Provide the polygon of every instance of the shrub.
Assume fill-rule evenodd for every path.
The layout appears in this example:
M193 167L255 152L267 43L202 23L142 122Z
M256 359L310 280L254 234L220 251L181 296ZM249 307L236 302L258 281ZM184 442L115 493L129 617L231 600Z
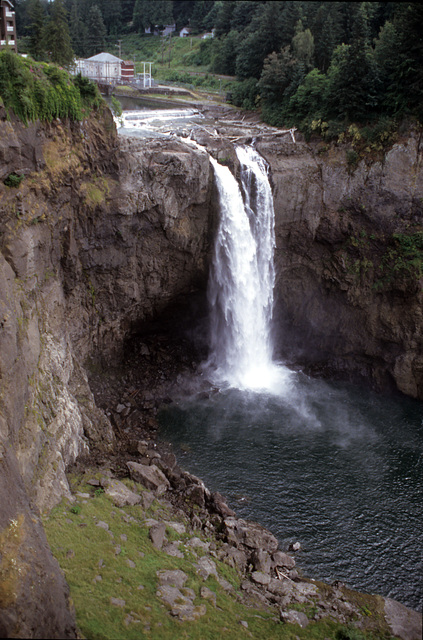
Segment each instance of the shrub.
M355 168L357 165L359 158L359 156L357 152L353 149L347 149L346 154L347 163L349 168Z
M362 632L357 629L353 627L346 627L345 629L341 629L336 632L336 640L366 640L366 636Z
M21 58L9 50L0 51L0 95L6 109L10 109L25 123L36 120L51 120L55 118L70 118L74 120L83 119L84 109L98 108L103 102L97 86L85 78L77 77L73 79L64 70L57 66L44 63L37 63L30 59Z
M228 102L244 109L249 109L251 110L256 108L256 104L258 92L257 87L257 80L254 78L249 78L245 80L233 83L231 87L231 91L227 98Z
M19 186L24 177L23 175L17 175L16 173L12 172L12 173L8 175L6 179L4 180L4 184L9 187L15 188Z
M74 514L79 515L81 512L81 506L79 505L75 505L71 507L70 512Z

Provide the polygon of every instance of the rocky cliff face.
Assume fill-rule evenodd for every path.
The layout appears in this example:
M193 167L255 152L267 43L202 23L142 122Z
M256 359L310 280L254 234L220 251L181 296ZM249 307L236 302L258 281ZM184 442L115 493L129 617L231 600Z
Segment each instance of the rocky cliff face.
M106 365L119 357L125 339L145 322L163 315L176 303L205 288L216 213L212 174L207 155L177 140L118 142L108 110L80 123L55 122L49 125L34 124L26 127L0 110L0 545L0 630L2 637L74 637L75 628L64 580L47 546L39 515L69 493L65 470L76 458L95 450L112 450L116 440L108 417L96 406L87 378L87 361ZM351 174L342 150L319 153L302 143L260 143L258 148L270 163L274 185L277 235L277 318L280 348L303 360L369 376L382 386L392 379L400 390L415 397L423 396L423 362L418 340L422 329L421 284L405 269L386 279L379 266L389 264L385 252L391 247L394 262L399 256L392 234L419 227L423 192L419 140L413 138L394 147L381 163L362 164ZM211 142L217 156L236 162L229 144Z
M82 123L33 124L26 128L0 113L1 177L24 176L16 188L0 183L0 486L0 533L3 545L0 560L0 609L5 626L1 637L17 634L21 637L68 637L75 633L64 580L49 551L37 513L48 509L64 495L70 495L65 473L66 467L91 449L112 449L115 437L108 418L95 405L83 364L88 357L105 362L116 356L132 326L164 311L179 296L186 296L206 281L210 222L212 180L207 156L177 142L165 146L154 143L144 147L128 144L120 149L108 110Z
M415 398L423 398L423 361L421 338L423 330L422 246L423 192L422 143L419 134L412 134L410 138L398 143L380 160L366 163L364 159L353 169L348 163L345 149L277 142L259 143L258 149L270 163L274 190L277 244L276 257L276 327L279 349L285 356L329 373L369 380L379 389L397 389Z

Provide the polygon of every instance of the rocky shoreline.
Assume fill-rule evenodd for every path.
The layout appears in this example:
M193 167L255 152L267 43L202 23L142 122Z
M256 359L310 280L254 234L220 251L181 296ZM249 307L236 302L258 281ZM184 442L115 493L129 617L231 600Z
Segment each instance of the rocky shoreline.
M373 633L389 633L403 640L418 640L421 636L421 615L392 600L379 596L357 593L338 581L331 585L305 578L297 566L294 556L281 549L277 539L261 525L238 518L220 493L210 491L199 478L181 468L170 446L158 438L157 414L161 405L172 402L172 394L181 389L184 380L194 377L199 354L189 350L183 342L162 332L134 346L123 370L92 375L90 381L97 404L105 411L115 428L117 448L109 454L93 452L90 459L81 458L71 470L90 475L100 472L93 484L101 486L116 506L139 503L146 511L154 500L164 501L177 520L182 518L191 536L188 546L202 550L203 555L196 569L205 578L216 573L215 558L219 559L237 571L242 601L249 606L269 608L274 611L275 620L299 625L304 628L311 623L326 618ZM183 620L194 620L202 611L184 591L184 576L177 572L164 572L158 579L158 596L166 603L171 615ZM153 545L171 556L181 557L182 541L169 541L166 536L166 522L147 518L145 522ZM121 481L128 477L144 490L132 493ZM208 393L198 388L197 393Z

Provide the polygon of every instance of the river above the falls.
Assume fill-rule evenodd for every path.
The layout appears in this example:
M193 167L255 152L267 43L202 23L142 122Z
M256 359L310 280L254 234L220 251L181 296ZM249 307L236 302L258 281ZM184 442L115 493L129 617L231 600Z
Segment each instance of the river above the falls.
M143 138L165 138L176 133L182 136L187 136L189 131L193 124L199 123L205 119L198 109L187 104L176 104L171 107L160 100L144 98L133 98L120 95L118 99L122 108L122 114L113 118L119 135ZM111 106L110 98L107 103Z
M161 438L171 442L180 464L204 480L209 489L221 491L239 517L260 522L276 535L283 550L296 540L302 544L296 556L297 562L306 576L329 582L340 580L352 588L391 597L414 609L422 609L421 554L423 540L422 511L423 482L422 403L402 398L389 398L352 386L312 379L301 373L293 373L280 395L247 391L230 388L211 394L209 398L187 396L177 399L160 413Z

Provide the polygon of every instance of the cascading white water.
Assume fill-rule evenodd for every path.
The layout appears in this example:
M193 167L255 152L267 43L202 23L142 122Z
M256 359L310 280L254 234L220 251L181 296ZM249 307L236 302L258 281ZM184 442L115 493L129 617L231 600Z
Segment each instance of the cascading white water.
M273 306L274 271L273 256L275 241L273 199L264 159L251 147L238 147L236 151L241 167L241 181L244 198L236 180L228 168L211 159L215 173L220 205L220 218L208 288L208 295L211 312L210 365L214 372L215 381L243 389L264 389L281 391L281 382L287 379L289 372L273 363L270 330Z

